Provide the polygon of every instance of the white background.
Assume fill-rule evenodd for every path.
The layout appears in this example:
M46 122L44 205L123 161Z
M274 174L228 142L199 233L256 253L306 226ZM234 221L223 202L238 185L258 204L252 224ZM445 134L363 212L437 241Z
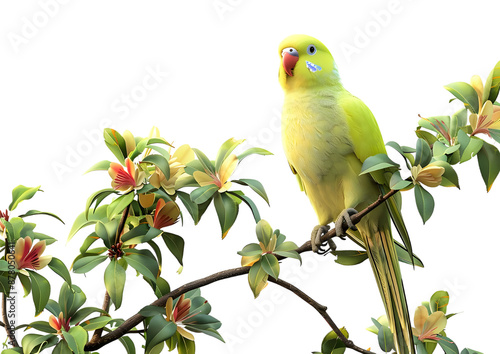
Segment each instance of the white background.
M385 140L413 146L418 116L452 114L460 105L447 103L451 96L442 86L454 81L469 81L473 73L485 77L500 58L498 47L498 2L478 1L466 6L454 1L265 1L261 0L153 1L42 1L2 2L0 6L1 175L0 208L8 208L11 189L20 184L31 186L41 185L44 192L18 206L13 216L32 208L57 213L67 224L43 217L33 218L38 230L61 240L45 251L70 264L89 229L80 233L66 245L66 238L75 217L84 209L86 198L94 191L111 186L107 172L82 175L94 162L114 158L102 142L102 128L108 126L145 137L154 124L166 139L200 148L213 158L221 143L231 137L247 139L248 144L270 149L275 155L249 159L243 162L237 176L259 179L266 186L271 202L271 209L256 197L262 216L298 244L304 243L317 219L289 170L281 148L279 121L283 95L277 80L280 40L293 33L307 33L323 41L334 55L346 88L365 101L377 118ZM422 258L427 268L414 270L403 265L403 276L411 313L436 290L448 290L452 299L448 311L461 313L450 320L446 331L461 349L468 346L489 354L497 347L493 320L499 315L498 294L498 205L500 190L498 183L487 194L475 159L457 168L462 189L432 189L436 202L434 215L424 227L414 205L412 192L406 193L403 211L416 253ZM244 276L208 286L201 291L213 306L212 314L223 322L220 332L228 344L196 334L198 353L306 353L320 349L321 341L330 328L314 310L294 295L271 284L255 302ZM342 267L332 258L305 254L302 269L295 260L282 263L282 275L325 306L338 326L346 326L356 344L379 352L376 337L364 329L384 311L368 262L356 267ZM249 211L242 207L237 223L222 242L215 212L211 209L196 228L187 217L183 228L179 223L170 229L186 238L185 269L179 277L175 272L179 266L173 257L166 254L163 274L174 288L187 282L240 264L236 251L255 240L254 223ZM129 271L123 308L112 316L128 317L153 300L149 286ZM100 306L104 294L102 265L86 276L74 274L73 281L84 289L88 306ZM19 304L20 323L34 321L31 295ZM51 280L52 298L57 299L61 280L46 268L40 272ZM120 344L114 343L99 352L124 352ZM36 320L48 320L47 312ZM150 72L160 72L153 81Z

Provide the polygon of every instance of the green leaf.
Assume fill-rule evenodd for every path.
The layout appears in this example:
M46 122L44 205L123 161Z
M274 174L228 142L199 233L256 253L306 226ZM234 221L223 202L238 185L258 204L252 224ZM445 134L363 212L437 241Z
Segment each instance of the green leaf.
M360 175L376 171L387 168L395 168L393 167L399 168L399 165L391 160L386 154L376 154L378 155L368 157L363 163Z
M107 313L103 310L95 307L88 307L82 308L77 311L73 311L76 306L73 306L71 310L73 313L71 316L70 324L73 325L82 321L88 316L93 313L96 313L105 314Z
M441 339L436 343L438 343L446 354L459 354L459 350L456 344L449 338L438 334L437 337Z
M59 304L55 301L51 299L50 299L47 304L45 308L53 315L57 317L62 311Z
M162 237L167 247L170 251L175 257L181 265L183 265L183 261L184 245L185 243L182 237L179 236L171 233L166 232L162 232Z
M244 142L244 138L243 140L237 140L233 138L231 138L222 144L216 156L215 163L215 171L219 171L225 159L227 159L235 148L243 142Z
M449 295L447 291L436 291L432 296L430 300L430 304L432 311L432 312L441 311L445 314L446 314L447 308L449 301Z
M485 94L489 92L487 100L490 100L491 102L495 102L498 96L499 91L500 87L500 61L498 62L497 62L495 66L490 73L485 83L484 92ZM486 97L483 97L483 102L486 102Z
M453 138L457 136L459 128L463 127L467 125L467 110L466 108L462 108L453 114L450 119L450 136Z
M340 250L338 251L331 251L332 255L336 256L335 262L344 265L354 265L359 264L368 259L368 256L366 251L361 251L351 250L353 251L345 250Z
M156 259L152 253L148 250L144 249L141 250L137 249L127 249L126 253L123 257L130 266L131 266L141 274L150 280L155 281L158 275L159 267Z
M477 94L474 88L470 84L463 82L454 82L456 83L451 83L445 86L444 87L458 99L464 103L465 107L473 113L479 113L479 103Z
M217 192L219 188L214 184L210 184L205 186L197 188L191 192L190 197L193 202L197 204L202 204L208 201L213 196L215 192Z
M57 333L57 330L56 330L50 326L50 324L46 321L36 321L27 325L27 329L33 328L40 331L53 334Z
M18 278L20 281L23 287L24 291L24 295L25 297L29 295L30 292L31 294L32 285L31 287L31 282L29 277L24 275L20 273L18 273ZM10 286L9 289L10 291Z
M488 143L484 142L484 143L481 149L478 153L478 162L482 178L486 186L487 191L489 192L497 176L500 171L500 153L496 147Z
M218 217L220 226L221 226L222 239L224 239L237 218L238 212L238 207L234 200L225 193L216 193L214 199L214 204Z
M157 260L158 260L159 272L157 273L161 273L162 263L162 252L159 247L153 240L147 242L147 243L153 250ZM157 230L160 231L162 230ZM147 279L146 277L145 279Z
M460 154L461 156L460 163L466 162L476 155L482 147L484 141L476 137L469 137L463 130L459 130L457 137L457 140L460 145Z
M79 326L71 327L68 333L63 328L61 329L65 340L73 353L84 354L85 352L84 347L88 339L88 333L83 328Z
M72 352L68 345L66 341L62 340L60 341L59 341L52 352L52 354L67 354Z
M150 155L146 157L140 162L147 162L155 165L164 175L166 180L170 179L170 169L168 160L163 156L161 155Z
M262 251L261 246L255 243L251 243L251 244L246 245L242 250L237 252L239 255L244 256L250 256L261 255L262 253Z
M49 299L50 295L50 284L47 279L42 276L36 272L28 270L29 276L31 281L33 302L35 306L35 316L38 316L44 309Z
M242 193L232 192L227 192L231 195L243 201L251 210L252 214L254 217L256 223L260 221L261 219L260 214L257 207L253 201L248 197L241 192Z
M232 182L247 186L249 187L265 200L269 206L269 202L268 197L265 190L263 186L259 181L252 179L242 179L238 180L233 180Z
M151 320L146 330L146 334L145 353L149 354L154 347L158 344L163 342L174 335L177 331L177 327L175 323L171 322L165 320L162 315L155 315Z
M71 277L69 272L65 264L59 259L55 257L52 257L52 259L48 264L49 268L55 272L57 274L62 277L64 281L68 283L71 287Z
M108 316L100 316L94 318L83 321L80 325L84 330L88 331L92 331L103 327L107 325L110 320L111 322L112 318Z
M196 226L200 219L199 210L198 204L194 203L191 199L189 195L189 194L186 193L178 190L176 193L179 198L182 202L188 211L192 218Z
M178 333L176 333L178 354L195 354L195 342L187 339L182 336Z
M103 221L101 222L107 221L106 213L108 205L102 205L92 212L89 212L87 217L87 212L81 213L75 220L68 236L68 241L80 230L84 227L97 223L99 221Z
M134 343L129 337L125 336L124 337L120 337L119 340L125 348L126 350L126 354L136 354L135 346Z
M149 242L161 234L161 230L151 227L147 224L141 224L135 227L126 233L122 235L121 240L124 245L129 245Z
M343 354L347 348L344 343L332 329L325 337L322 342L321 349L321 354ZM340 330L343 335L348 339L349 335L344 326Z
M115 130L110 128L104 128L104 137L105 143L109 149L115 156L119 160L121 164L125 164L125 158L127 155L126 145L125 141L121 135Z
M268 274L264 270L260 261L254 263L250 269L248 277L249 284L253 293L255 298L257 298L262 290L267 284Z
M200 328L196 326L196 327L192 325L188 325L184 328L186 328L186 330L191 331L197 333L203 333L210 336L215 338L225 343L224 339L222 337L218 331L212 328Z
M134 199L135 194L133 192L129 192L129 193L123 195L119 197L109 204L108 208L107 209L107 216L108 220L112 220L113 219L118 215L122 213L125 209Z
M438 166L442 167L446 170L445 171L442 176L442 180L441 185L446 187L453 186L460 188L459 183L458 176L456 172L450 164L446 162L442 161L433 161L432 164Z
M170 160L170 153L168 152L169 151L158 146L152 145L146 145L146 148L151 149L155 151L160 153L165 159Z
M436 136L426 131L420 129L420 126L415 132L418 138L421 138L425 140L429 145L429 146L433 146L433 145L437 140ZM420 120L419 123L420 125Z
M86 297L82 290L78 286L74 285L70 287L67 283L63 283L60 290L59 297L59 304L54 304L50 301L49 301L51 309L56 312L53 316L58 316L60 312L63 312L64 318L68 319L71 317L73 322L73 317L75 317L75 314L86 301ZM57 311L57 306L60 306L58 313Z
M409 170L413 164L414 160L410 154L415 152L416 150L412 148L405 146L400 146L397 142L391 141L390 141L385 145L391 147L397 151L404 159L407 166Z
M299 253L295 251L276 251L272 253L283 257L296 259L300 261L300 264L302 264L302 261L301 257Z
M389 184L391 189L398 190L406 188L412 184L412 182L407 180L403 180L401 176L399 171L395 171L392 175Z
M106 188L108 189L103 189L96 192L91 195L87 200L85 210L85 214L86 218L88 218L88 214L90 210L91 205L95 202L94 212L99 205L102 201L104 199L111 194L116 194L119 192L111 188Z
M12 201L9 206L9 210L12 211L17 207L20 202L31 199L34 196L37 191L39 191L41 186L33 187L26 187L22 185L19 185L12 190Z
M28 216L39 215L47 215L57 219L58 220L62 223L64 224L63 220L56 215L52 213L39 211L37 210L29 210L29 211L21 215L18 216L21 218L23 218Z
M466 348L462 350L460 354L484 354L480 352L472 349Z
M108 257L103 255L91 255L89 256L84 256L75 261L72 268L74 273L78 273L80 274L89 272L91 270L101 263L105 261Z
M212 163L207 157L204 153L199 150L195 148L192 148L192 149L195 153L198 159L198 160L202 167L205 172L210 172L213 174L215 174L215 169Z
M498 129L488 129L489 132L492 138L498 143L500 143L500 130Z
M248 149L241 154L237 156L237 159L241 162L244 158L253 154L264 155L273 155L272 153L267 150L261 148L255 147Z
M272 254L264 254L262 257L260 262L264 271L275 279L278 279L280 270L280 266L278 261L276 257Z
M273 231L269 223L265 220L261 220L257 223L256 228L257 239L266 247L267 247L271 238L273 234Z
M41 352L42 348L46 348L54 345L59 341L56 335L50 334L44 335L32 334L28 334L23 337L21 343L24 354L37 353Z
M110 167L112 161L104 160L95 164L86 171L85 170L84 174L94 171L108 171Z
M290 241L285 241L287 242L277 242L277 247L276 245L275 251L295 251L298 247L294 242Z
M379 328L378 337L378 342L380 347L384 352L388 352L395 349L394 346L394 336L390 330L387 326L382 326Z
M428 192L421 186L417 184L414 189L415 197L417 208L422 219L424 224L431 216L433 212L434 208L434 200L431 194Z
M169 293L171 289L169 284L166 280L161 277L158 277L156 280L156 285L154 291L155 289L155 295L159 298Z
M23 354L23 351L21 347L17 347L15 348L5 349L0 353L5 354ZM53 353L55 353L54 351Z
M431 161L432 157L432 152L428 143L423 139L418 138L416 145L416 152L414 165L416 166L420 165L421 167L425 167Z
M144 307L139 311L139 314L145 317L153 317L157 315L164 315L165 313L165 309L164 305L163 307L151 305L148 305Z
M126 277L126 273L125 270L119 263L116 259L111 259L110 263L107 267L104 274L104 280L106 289L109 295L111 300L115 306L115 310L121 306Z
M95 228L95 234L104 241L105 246L109 249L113 245L114 245L118 242L117 235L119 223L118 218L110 221L105 222L97 221Z

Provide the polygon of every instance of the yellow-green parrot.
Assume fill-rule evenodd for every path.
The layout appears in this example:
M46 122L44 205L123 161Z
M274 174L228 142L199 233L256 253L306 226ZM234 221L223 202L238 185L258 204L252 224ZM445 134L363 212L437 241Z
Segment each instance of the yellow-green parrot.
M367 215L354 227L350 221L350 215L374 202L380 194L390 190L383 171L360 175L362 165L366 158L386 151L378 125L371 111L362 101L347 91L342 85L334 59L324 44L312 37L304 35L292 35L283 40L279 47L280 60L279 81L285 94L282 116L282 137L285 153L292 171L297 177L302 188L306 193L318 217L319 223L312 232L311 243L314 251L321 250L320 236L328 230L328 224L335 220L337 235L343 234L341 227L343 220L351 227L347 232L348 236L366 249L383 300L398 353L415 353L410 320L399 267L398 256L391 233L391 217L400 232L407 236L398 201L393 198L383 206L378 207ZM411 245L408 252L412 260Z

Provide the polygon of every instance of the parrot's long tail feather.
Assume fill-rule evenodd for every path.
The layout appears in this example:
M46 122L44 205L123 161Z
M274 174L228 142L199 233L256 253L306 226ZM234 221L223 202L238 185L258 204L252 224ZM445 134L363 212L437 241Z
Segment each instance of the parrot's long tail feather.
M414 353L414 345L410 318L407 306L399 265L398 259L391 233L390 226L382 229L379 224L378 231L369 235L366 240L368 254L384 304L391 329L394 335L396 353L404 354Z

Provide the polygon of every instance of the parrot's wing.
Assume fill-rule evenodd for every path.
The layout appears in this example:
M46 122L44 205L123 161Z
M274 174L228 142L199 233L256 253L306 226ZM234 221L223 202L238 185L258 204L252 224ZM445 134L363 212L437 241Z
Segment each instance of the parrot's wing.
M347 92L338 102L346 114L350 135L354 148L354 152L360 161L364 162L366 158L382 153L387 154L384 142L377 123L373 114L367 106L358 98ZM401 195L397 194L385 203L387 207L393 222L403 242L404 247L413 263L415 256L412 251L410 238L401 214ZM380 185L381 193L386 194L390 189L383 170L379 170L371 174L372 178Z
M351 140L353 144L355 154L362 164L368 157L383 153L387 153L380 130L374 116L368 107L358 98L347 92L339 99L339 104L345 112ZM386 183L382 170L381 172L371 174L375 181L380 184Z
M291 163L289 161L289 166L292 172L296 177L299 185L300 186L300 190L306 192L307 195L307 191L305 191L305 187L302 181L302 180L297 172Z

